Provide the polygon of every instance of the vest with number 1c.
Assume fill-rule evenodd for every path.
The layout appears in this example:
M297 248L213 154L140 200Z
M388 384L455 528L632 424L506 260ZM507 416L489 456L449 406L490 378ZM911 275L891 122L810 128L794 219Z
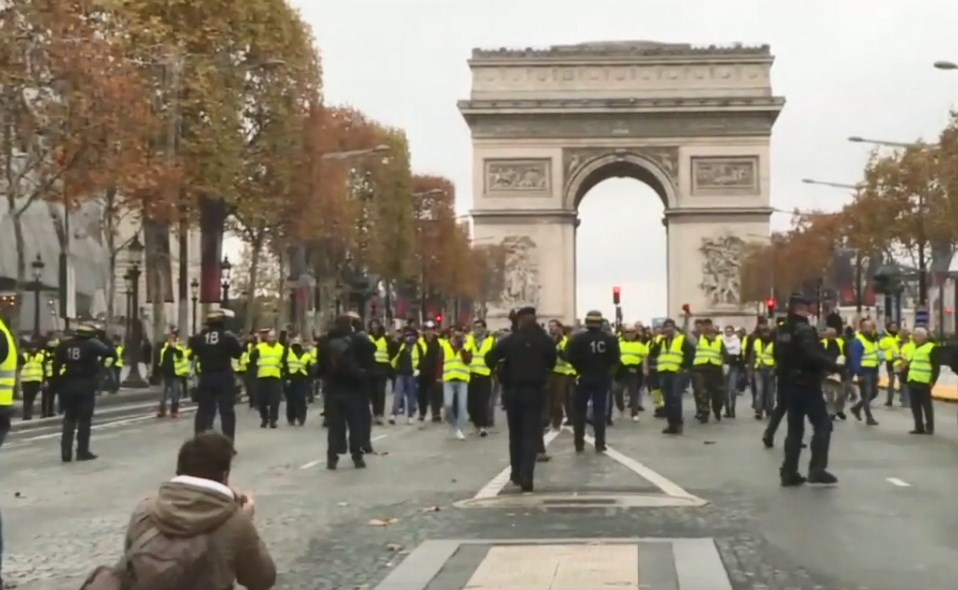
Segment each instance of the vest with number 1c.
M442 340L441 343L444 358L442 379L444 382L455 381L470 382L470 372L469 368L463 360L462 354L463 350L456 351L447 340Z
M0 407L9 406L13 406L13 399L14 389L16 385L16 374L19 357L19 354L16 341L3 320L0 318L0 338L6 338L8 353L5 359L0 364Z
M279 379L281 376L281 362L284 349L283 345L277 343L271 345L267 343L258 343L257 350L259 354L257 362L257 378L275 378Z
M375 360L376 364L389 364L390 362L388 351L388 340L384 337L374 338L370 334L369 338L376 345Z
M657 362L657 372L676 373L680 371L684 356L683 351L685 340L684 334L679 334L673 337L671 344L663 337L659 351Z
M911 354L911 358L908 370L907 381L922 384L927 384L931 383L933 374L932 357L932 353L935 348L935 344L931 342L925 342L924 344L915 347Z
M486 353L490 351L495 343L495 338L488 334L480 343L473 336L471 339L471 345L473 356L470 366L470 372L477 375L486 376L491 376L491 369L486 365L485 358Z
M723 363L722 352L722 340L718 338L714 338L710 341L704 336L699 339L697 346L693 362L693 366L703 367L708 365L721 367Z
M309 353L304 351L303 355L297 356L291 349L287 354L287 364L290 375L296 375L307 376L307 365L309 361Z

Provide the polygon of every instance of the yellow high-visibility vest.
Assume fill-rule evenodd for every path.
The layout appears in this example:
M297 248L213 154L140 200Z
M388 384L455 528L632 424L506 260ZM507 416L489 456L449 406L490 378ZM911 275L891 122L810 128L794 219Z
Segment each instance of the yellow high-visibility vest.
M856 338L862 344L863 350L861 361L861 366L864 368L876 368L880 365L879 348L879 344L866 338L861 333L857 333Z
M16 341L13 335L9 330L4 321L0 318L0 336L6 339L8 349L8 353L6 357L0 364L0 406L13 406L14 389L16 385L16 376L19 354Z
M925 384L931 383L933 372L933 368L931 360L932 353L935 348L935 344L931 342L925 342L924 344L915 347L912 353L908 369L907 381L916 383Z
M392 359L391 364L394 369L398 367L400 357L405 354L406 350L411 348L411 364L414 371L419 369L421 354L423 347L419 340L411 345L404 341L398 350L396 356Z
M568 349L569 339L567 336L563 336L560 341L556 346L557 354L557 361L553 371L555 373L565 375L574 376L576 372L572 365L567 361L562 358L561 353Z
M259 354L257 364L257 378L275 378L279 379L281 376L281 363L284 350L284 346L278 343L271 345L265 342L257 344L257 350Z
M298 356L291 350L287 354L287 366L290 375L307 375L307 363L309 356L305 351L302 355Z
M879 347L885 354L885 360L893 362L900 356L900 337L896 336L886 335L879 340Z
M685 334L678 334L673 338L671 343L667 346L663 335L663 337L657 360L657 369L659 372L676 373L680 371L683 360L683 349L685 341Z
M470 372L478 375L487 376L491 376L491 369L486 365L485 358L486 353L490 351L495 343L495 339L491 335L487 335L483 341L477 344L475 337L471 334L466 347L474 354L470 366Z
M385 337L373 338L370 334L369 339L376 345L375 362L381 364L389 364L390 361L388 351L388 341Z
M45 354L41 351L33 354L27 353L24 354L24 364L20 373L20 379L22 383L29 383L42 382L44 375L44 370L43 363Z
M723 362L722 353L722 340L718 338L708 341L704 336L698 340L693 361L693 366L703 366L707 365L722 366Z
M631 341L623 340L619 342L620 348L620 363L625 366L632 367L641 365L645 357L648 356L648 346L642 342L637 340Z
M456 351L447 340L441 340L440 343L442 347L444 359L443 362L443 375L442 379L444 382L455 381L470 382L470 372L469 368L463 360L462 354L464 349Z
M770 342L766 345L759 339L757 339L754 344L755 358L754 368L770 368L776 365L774 357L774 342Z

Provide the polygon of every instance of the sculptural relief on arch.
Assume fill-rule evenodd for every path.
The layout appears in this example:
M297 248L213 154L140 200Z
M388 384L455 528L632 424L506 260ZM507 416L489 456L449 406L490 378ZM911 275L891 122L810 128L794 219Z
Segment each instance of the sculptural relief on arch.
M502 244L510 251L502 300L486 309L490 326L504 325L510 308L535 304L541 318L571 322L584 313L575 303L577 206L591 188L609 177L632 177L650 186L663 202L668 245L668 315L676 316L687 302L695 315L741 325L750 314L741 298L739 274L742 250L750 236L767 236L770 213L769 148L772 129L785 100L772 93L769 76L774 59L768 46L697 47L649 42L623 42L557 46L545 49L475 50L469 64L474 76L471 97L458 105L471 130L474 156L474 231L477 241ZM623 270L622 282L640 279L641 264Z

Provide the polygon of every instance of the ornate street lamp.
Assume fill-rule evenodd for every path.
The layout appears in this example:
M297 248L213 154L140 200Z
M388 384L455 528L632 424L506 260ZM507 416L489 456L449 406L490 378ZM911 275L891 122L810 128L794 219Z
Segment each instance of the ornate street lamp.
M191 300L192 304L192 334L197 334L197 315L199 283L195 276L190 283Z
M142 329L142 324L139 317L139 279L141 275L140 265L142 264L144 248L137 234L126 249L126 259L128 270L124 277L130 288L131 298L130 330L127 331L127 340L125 348L129 362L129 371L126 378L122 383L123 387L144 389L149 386L140 373L140 368L143 336Z
M40 311L40 295L42 283L43 273L45 265L39 252L31 265L33 280L34 302L34 321L33 334L34 342L39 342L41 318Z
M227 256L224 257L221 263L221 273L222 281L221 286L222 290L221 307L227 308L229 304L229 295L230 281L232 266Z

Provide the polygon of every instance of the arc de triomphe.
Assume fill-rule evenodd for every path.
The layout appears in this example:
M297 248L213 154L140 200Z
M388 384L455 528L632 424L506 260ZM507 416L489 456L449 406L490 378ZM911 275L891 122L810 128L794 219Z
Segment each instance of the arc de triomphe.
M675 317L687 302L696 316L710 316L723 323L755 314L743 309L739 291L739 256L750 236L767 234L769 227L769 145L772 128L786 101L771 94L770 71L774 59L768 46L694 48L688 44L630 43L593 43L537 49L474 50L469 63L472 73L472 96L458 105L471 130L474 159L474 232L477 244L503 244L508 250L505 287L501 301L488 307L489 324L500 326L511 307L536 305L541 317L571 322L575 317L577 206L591 187L610 177L631 177L646 183L663 199L668 246L668 314ZM642 271L641 237L634 236L636 252L623 259L623 280Z

